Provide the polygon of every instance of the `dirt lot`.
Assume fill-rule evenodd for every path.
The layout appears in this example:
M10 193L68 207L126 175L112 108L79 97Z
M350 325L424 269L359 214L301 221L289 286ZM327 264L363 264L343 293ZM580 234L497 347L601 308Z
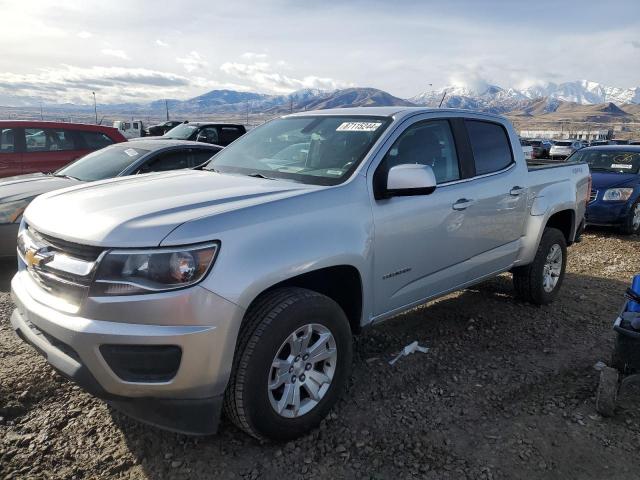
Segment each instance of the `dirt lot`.
M586 234L583 242L570 249L569 270L560 299L552 306L540 308L514 301L509 275L440 300L363 333L356 341L354 368L347 394L320 429L293 443L261 445L224 421L218 436L194 438L163 432L128 419L61 378L30 348L15 338L9 323L11 304L7 290L13 264L1 265L0 292L0 478L411 478L524 478L637 479L640 475L640 391L631 392L622 399L616 418L604 419L593 410L598 375L593 366L599 359L608 360L613 338L611 325L632 275L640 271L640 242L602 232ZM403 358L393 368L386 363L401 347L416 339L432 348L429 353Z

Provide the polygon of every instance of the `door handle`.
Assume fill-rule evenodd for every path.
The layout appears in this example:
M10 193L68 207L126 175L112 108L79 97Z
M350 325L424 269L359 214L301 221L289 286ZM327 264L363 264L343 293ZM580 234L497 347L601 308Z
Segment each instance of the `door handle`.
M524 192L525 188L523 187L518 186L514 186L510 191L509 194L512 196L518 196Z
M463 198L456 201L452 206L453 209L459 211L464 210L476 203L474 200L468 199Z

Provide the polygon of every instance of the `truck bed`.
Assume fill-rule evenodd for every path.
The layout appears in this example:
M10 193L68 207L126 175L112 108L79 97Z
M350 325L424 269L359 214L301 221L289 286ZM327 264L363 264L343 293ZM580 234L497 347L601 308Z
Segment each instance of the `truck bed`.
M538 159L533 160L527 160L527 166L529 171L535 171L545 169L576 165L580 164L583 162L573 161L568 162L564 160Z

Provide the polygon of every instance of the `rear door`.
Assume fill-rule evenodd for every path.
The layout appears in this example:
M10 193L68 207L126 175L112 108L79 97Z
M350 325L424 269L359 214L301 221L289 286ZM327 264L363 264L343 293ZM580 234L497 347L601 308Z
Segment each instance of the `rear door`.
M21 147L23 144L23 130L10 127L0 127L0 177L7 177L22 174L22 166L21 157L22 159Z
M222 146L226 146L228 145L238 138L243 135L244 131L238 127L232 126L219 126L219 140L218 144Z
M527 187L523 182L528 178L525 161L516 162L515 154L518 142L512 143L508 131L501 123L475 119L464 119L474 162L474 176L465 186L464 199L469 200L465 221L465 230L469 236L466 249L470 258L474 257L474 275L483 276L509 267L516 257L519 246L519 240L523 232L526 211Z
M48 128L32 127L24 129L25 135L25 150L22 157L23 173L42 172L51 172L56 170L76 159L82 156L82 152L76 145L77 140L73 132L69 130L61 128Z

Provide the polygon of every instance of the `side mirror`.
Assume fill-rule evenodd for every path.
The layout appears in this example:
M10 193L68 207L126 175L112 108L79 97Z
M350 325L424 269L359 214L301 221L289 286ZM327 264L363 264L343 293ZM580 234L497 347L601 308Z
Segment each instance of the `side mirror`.
M386 197L401 196L426 195L433 193L436 188L436 180L435 175L431 166L419 164L403 164L394 166L390 169L387 176Z
M207 138L206 134L202 133L199 133L196 138L196 141L199 142L207 142Z

